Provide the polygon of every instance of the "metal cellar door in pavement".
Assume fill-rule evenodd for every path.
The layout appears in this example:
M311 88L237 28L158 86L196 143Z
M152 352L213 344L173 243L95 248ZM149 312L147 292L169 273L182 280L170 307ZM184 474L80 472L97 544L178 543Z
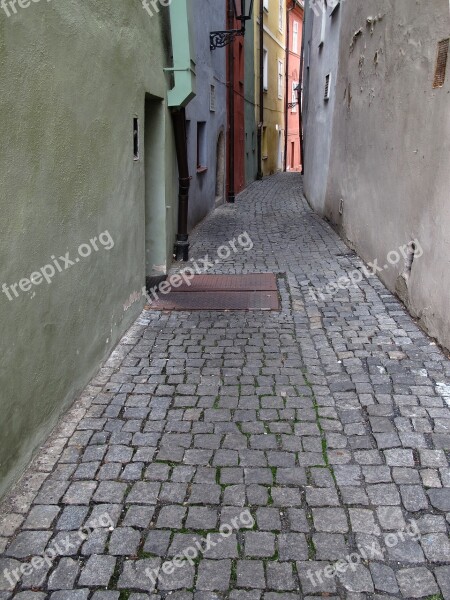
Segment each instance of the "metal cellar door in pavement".
M232 310L241 311L262 310L280 310L276 276L272 273L263 273L261 274L226 275L196 275L188 284L184 282L178 287L171 290L166 294L158 293L158 299L152 302L147 308L154 310L185 311L206 310L215 310L219 311Z

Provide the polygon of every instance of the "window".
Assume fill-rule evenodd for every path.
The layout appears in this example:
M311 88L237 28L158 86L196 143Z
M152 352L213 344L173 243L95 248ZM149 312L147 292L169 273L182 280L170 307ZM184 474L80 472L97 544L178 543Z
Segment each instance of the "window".
M270 11L269 10L269 0L263 0L263 7L266 12Z
M278 60L278 98L281 99L283 98L283 83L284 75L283 62L282 60Z
M292 82L292 97L291 101L293 106L292 107L292 113L297 113L298 97L299 99L297 88L299 84L297 83L299 82Z
M266 92L268 89L268 71L269 67L268 62L268 51L265 47L263 50L263 88Z
M133 119L133 158L135 161L139 160L139 121L137 117L136 117L134 118Z
M279 0L279 31L281 32L283 31L284 5L284 0Z
M207 162L206 134L206 122L198 122L197 125L197 171L202 172L208 168L206 166Z
M449 39L446 39L439 42L438 49L434 80L433 84L433 88L440 88L444 86L445 81L447 64L449 49Z
M325 78L325 85L324 100L328 101L330 98L330 94L331 78L331 74L327 74Z
M340 0L330 0L331 12L331 14L332 16L340 5Z
M299 23L298 21L294 21L293 26L293 32L292 47L292 51L296 54L298 54L298 37Z
M211 112L215 112L216 110L216 89L214 85L211 85L210 88L210 110Z

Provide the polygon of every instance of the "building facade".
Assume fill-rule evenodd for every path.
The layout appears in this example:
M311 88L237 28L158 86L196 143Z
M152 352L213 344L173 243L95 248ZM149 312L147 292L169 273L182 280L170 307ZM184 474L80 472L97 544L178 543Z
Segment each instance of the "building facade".
M324 3L310 0L306 3L305 110L305 192L313 208L337 226L346 240L366 261L381 266L378 275L388 287L398 295L427 331L446 347L450 348L450 295L441 291L450 288L450 271L448 267L450 215L448 208L448 191L450 187L450 113L449 108L450 78L447 65L449 48L450 21L448 0L437 0L432 3L412 3L407 0L373 0L369 10L363 3L343 2ZM426 126L417 127L425 118Z
M302 168L300 133L301 122L300 117L300 107L301 60L303 17L304 12L303 3L298 0L289 0L287 7L287 16L286 20L287 26L286 59L286 108L285 167L285 171L301 172Z
M261 173L263 177L284 170L285 131L286 59L286 0L261 0L263 17L255 15L255 56L259 66L262 52L262 68L255 68L255 84L256 96L255 119L260 129L261 147ZM260 117L261 89L263 100L263 121ZM261 48L261 27L262 31L263 42Z
M194 95L195 77L191 58L187 0L177 0L176 9L126 2L61 0L57 3L35 3L12 12L0 11L3 57L0 66L4 105L9 108L0 120L0 137L8 142L1 153L2 224L1 247L2 276L0 301L2 372L0 404L0 495L10 486L62 413L76 397L139 314L145 302L143 293L146 277L164 274L170 265L177 228L178 206L177 158L172 111L181 111Z
M191 0L191 15L192 19L191 28L193 32L196 69L196 96L189 104L186 110L189 169L191 176L188 225L189 230L209 213L216 205L225 201L227 102L227 93L225 49L210 50L210 32L226 29L226 8L225 1L209 0Z

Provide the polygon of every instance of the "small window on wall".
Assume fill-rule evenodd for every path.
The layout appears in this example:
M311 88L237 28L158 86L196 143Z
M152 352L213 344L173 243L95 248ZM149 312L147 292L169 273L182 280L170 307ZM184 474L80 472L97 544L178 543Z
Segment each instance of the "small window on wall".
M210 110L211 112L215 112L216 110L216 90L215 85L211 85L210 88Z
M139 159L139 154L140 150L139 143L139 121L137 117L136 117L134 118L133 119L133 159L136 161L140 160Z
M268 78L269 80L268 73L269 68L268 59L268 51L265 47L263 50L263 87L264 91L268 91Z
M330 99L330 95L331 91L330 89L331 85L331 74L327 74L325 78L325 85L324 96L324 100L327 101Z
M263 0L263 7L266 12L270 11L269 10L269 0Z
M293 32L292 49L293 53L298 54L298 39L299 23L298 21L294 21L293 26Z
M284 4L284 0L279 0L279 31L282 32L283 30Z
M207 170L207 159L206 136L206 122L198 122L197 125L197 172L203 172Z

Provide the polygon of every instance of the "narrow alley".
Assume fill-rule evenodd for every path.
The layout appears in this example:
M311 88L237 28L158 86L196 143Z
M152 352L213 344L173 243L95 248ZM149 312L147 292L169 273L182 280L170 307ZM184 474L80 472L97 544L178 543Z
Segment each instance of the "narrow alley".
M280 311L217 311L163 312L146 308L38 454L20 482L4 500L0 510L0 600L158 600L286 600L319 598L355 600L428 597L450 600L450 468L450 362L436 344L420 330L406 310L327 223L310 209L302 193L302 176L297 173L280 173L251 184L232 203L219 206L191 234L191 257L196 261L208 256L209 274L276 273L281 306ZM234 245L223 260L219 247Z

